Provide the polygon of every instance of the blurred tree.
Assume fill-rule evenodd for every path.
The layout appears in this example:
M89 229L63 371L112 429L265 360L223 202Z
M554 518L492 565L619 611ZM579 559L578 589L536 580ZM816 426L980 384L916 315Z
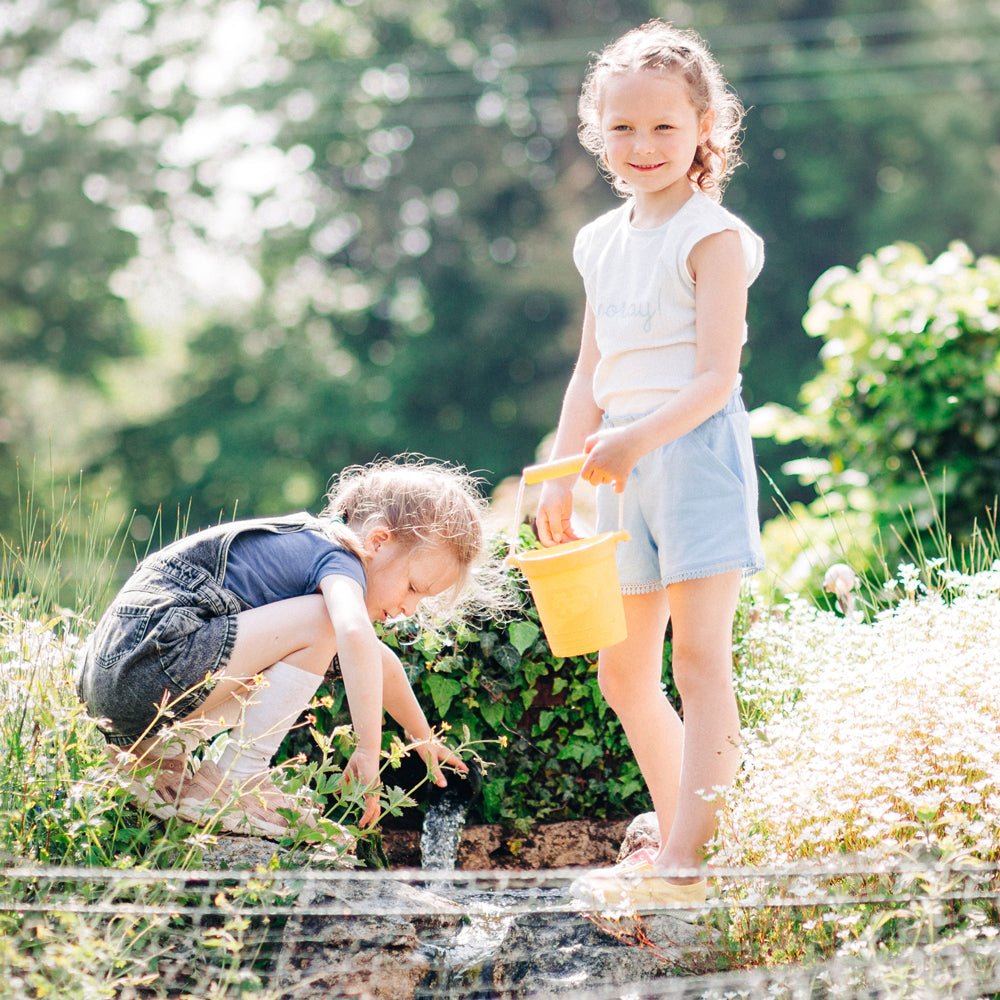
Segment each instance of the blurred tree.
M554 421L575 345L569 316L582 308L570 257L573 232L587 213L575 187L561 187L560 162L578 163L571 103L583 65L576 65L570 89L533 81L515 69L519 49L501 29L523 20L530 34L557 28L566 11L556 2L512 7L424 4L321 8L311 3L281 7L282 28L271 35L287 41L287 72L279 84L239 94L259 118L280 112L267 146L300 172L294 177L249 191L248 214L264 227L255 266L264 290L241 320L209 324L190 341L190 362L178 375L177 402L166 413L126 429L114 461L139 506L179 506L201 523L236 501L253 510L317 503L328 475L347 462L406 448L462 462L494 480L524 465ZM272 152L218 150L198 168L224 184L240 174L239 159L248 158L247 178Z
M5 412L0 432L12 454L45 453L46 434L59 445L58 467L87 466L129 506L180 508L201 524L238 505L246 512L318 503L327 476L344 463L409 448L465 462L495 481L531 459L538 441L554 422L576 345L583 296L569 255L574 232L615 200L575 138L575 98L589 52L655 13L702 30L750 108L743 168L731 184L726 203L763 232L769 264L752 292L746 387L750 403L789 402L816 366L815 347L799 326L811 283L828 267L903 236L933 252L958 235L980 253L996 246L997 16L979 5L909 0L886 14L868 0L756 0L735 25L726 5L631 0L512 2L295 0L285 3L59 0L3 21L5 75L0 94L0 200L7 211L0 226L0 341L7 361L0 382ZM786 453L761 451L772 474Z
M35 462L47 464L50 456L62 472L80 457L81 440L67 423L77 411L100 407L100 364L136 353L139 345L124 301L109 288L109 277L132 257L137 247L133 235L118 224L100 178L134 169L135 150L124 153L114 136L97 134L89 125L103 113L109 101L93 85L68 78L76 54L69 45L60 55L53 50L81 11L70 7L32 14L10 7L0 15L0 53L0 269L0 407L0 529L10 530L17 522L18 494L32 489ZM60 66L68 75L54 91L51 76Z
M735 176L726 200L730 208L746 216L765 237L768 261L751 295L751 336L746 353L745 382L751 405L774 401L794 406L800 385L817 371L816 343L803 332L801 322L815 278L836 264L851 264L864 253L902 238L919 245L928 256L940 253L952 239L963 238L978 252L997 250L1000 230L1000 165L995 138L1000 132L1000 58L996 55L1000 16L977 4L958 2L946 6L920 0L890 5L857 0L781 4L780 22L704 27L749 109L744 154L748 165ZM815 494L781 471L782 462L803 455L802 446L780 447L771 439L757 443L758 459L791 499L808 499ZM776 512L770 498L764 498L764 516Z

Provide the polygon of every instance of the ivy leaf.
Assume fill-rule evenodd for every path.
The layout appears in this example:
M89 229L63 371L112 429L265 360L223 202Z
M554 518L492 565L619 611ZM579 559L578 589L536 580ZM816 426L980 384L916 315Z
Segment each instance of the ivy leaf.
M505 643L494 650L494 657L498 664L510 673L514 673L521 661L521 653L511 645Z
M444 675L432 672L426 675L424 685L428 691L434 703L435 708L439 716L444 718L454 698L463 690L460 682Z
M484 813L487 822L494 822L500 818L502 807L505 801L507 780L502 779L496 779L484 785L482 793Z
M511 645L522 655L534 644L540 633L539 628L531 622L525 621L519 621L511 624L508 631Z
M481 705L480 712L484 720L496 731L503 719L505 707L505 702L501 700L493 702L488 702Z

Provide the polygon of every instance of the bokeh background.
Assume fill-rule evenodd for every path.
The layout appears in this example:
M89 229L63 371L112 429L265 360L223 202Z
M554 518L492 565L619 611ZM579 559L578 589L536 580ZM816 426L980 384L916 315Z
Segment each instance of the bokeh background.
M26 490L54 476L129 513L134 541L142 544L163 509L197 527L227 516L317 507L331 474L345 464L408 449L464 463L495 485L528 463L553 425L578 342L583 299L570 251L577 227L616 201L575 136L575 101L589 55L627 28L658 15L703 33L747 106L744 160L725 198L767 241L767 268L752 290L745 381L748 404L797 404L801 386L818 372L818 344L801 327L810 288L826 270L903 239L934 257L959 238L977 254L996 252L1000 238L1000 6L993 0L752 0L738 3L610 0L11 0L0 8L0 532L16 532ZM810 490L781 470L797 446L760 440L759 463L792 501ZM776 511L765 488L762 515Z

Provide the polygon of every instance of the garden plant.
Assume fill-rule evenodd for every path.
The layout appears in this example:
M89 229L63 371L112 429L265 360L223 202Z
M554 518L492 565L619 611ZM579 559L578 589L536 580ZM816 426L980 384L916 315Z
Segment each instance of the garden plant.
M888 574L900 559L940 554L954 562L962 546L995 525L997 483L1000 466L1000 258L976 255L957 241L932 261L914 244L896 243L865 256L854 269L837 265L815 282L803 324L808 334L821 340L821 370L801 388L799 411L770 403L753 414L757 433L783 443L798 442L812 457L795 459L784 468L818 490L815 502L790 504L792 517L769 522L771 564L784 573L786 587L816 582L827 564L846 554L858 569L870 569L875 580Z

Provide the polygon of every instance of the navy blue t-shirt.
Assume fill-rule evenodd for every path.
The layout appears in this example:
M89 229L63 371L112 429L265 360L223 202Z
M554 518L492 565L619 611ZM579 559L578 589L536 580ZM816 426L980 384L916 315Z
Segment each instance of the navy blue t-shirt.
M231 543L223 585L251 607L258 607L281 600L316 593L321 580L327 575L341 575L354 579L365 591L366 579L360 559L318 532L310 530L276 533L265 530L253 530L239 533Z

